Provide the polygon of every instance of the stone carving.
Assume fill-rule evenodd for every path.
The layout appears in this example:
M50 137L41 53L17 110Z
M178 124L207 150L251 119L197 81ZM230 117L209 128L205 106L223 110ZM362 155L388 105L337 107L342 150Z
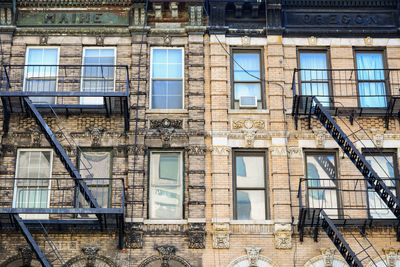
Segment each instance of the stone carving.
M226 146L213 146L211 149L213 155L229 155L231 151L231 148Z
M179 14L178 9L179 6L177 2L170 2L169 7L171 13L171 17L174 18L178 18Z
M40 131L36 128L34 128L33 130L32 128L31 135L31 143L32 147L40 147L41 143L41 138L42 136Z
M375 143L376 147L381 148L383 147L384 135L384 130L380 129L372 128L370 130L372 134L372 138L374 143Z
M189 230L188 228L187 234L189 238L189 248L196 249L204 249L205 247L205 240L206 236L205 225L204 223L190 223L189 226Z
M315 135L317 147L319 148L324 147L325 142L326 138L326 134L325 131L319 130L320 131L316 131Z
M366 46L372 46L373 44L373 39L370 37L366 37L365 39L364 37L364 42Z
M244 135L245 143L247 147L253 147L254 145L255 138L257 133L257 130L251 129L247 130L243 130L242 132Z
M156 19L161 19L163 18L162 9L162 3L153 3L154 14Z
M169 148L170 146L171 137L172 135L175 131L175 129L161 128L159 128L158 131L159 132L162 143L162 147L165 148Z
M333 265L336 250L333 248L322 248L324 249L320 249L320 254L321 252L322 259L324 263L324 266L328 267L332 267Z
M175 247L171 246L159 246L155 248L159 253L160 259L162 263L161 262L161 267L169 267L169 263L168 263L171 257L175 255L176 249Z
M289 152L289 158L302 158L302 149L299 147L289 147L288 154Z
M143 248L143 223L134 223L128 227L125 231L126 233L125 242L125 246L128 248L134 249Z
M292 229L290 224L275 224L275 229L274 233L275 237L275 247L278 249L291 249L292 245Z
M88 128L88 130L90 133L92 137L92 146L100 146L101 144L101 138L104 132L104 128L102 127L92 127Z
M261 250L261 248L259 247L247 247L244 249L246 249L249 265L249 267L258 267L257 262L259 258L259 254Z
M165 118L161 120L150 120L150 129L167 128L169 128L182 129L183 121L181 120L171 120L167 118Z
M30 246L22 246L18 247L18 253L22 260L23 266L31 266L31 263L33 259L33 252Z
M388 267L396 267L396 264L399 259L399 249L397 249L390 247L392 248L385 248L381 250L384 252L386 260L386 263Z
M310 36L312 37L308 38L309 45L317 45L317 38L314 36Z
M48 41L48 36L46 35L42 35L44 36L41 36L39 41L40 45L47 45Z
M100 35L101 36L97 36L96 39L96 45L99 46L103 46L104 44L104 36Z
M243 36L242 39L242 45L247 46L249 46L251 41L250 37L248 36Z
M286 148L284 147L270 147L271 155L276 156L285 156L287 155Z
M253 129L264 130L265 128L265 121L263 120L234 120L236 121L232 121L232 129Z
M166 46L170 45L172 40L170 39L172 39L171 36L167 35L166 34L163 38L164 45L168 45Z
M231 247L230 246L230 235L229 224L227 223L214 223L213 228L213 248L223 249Z
M83 248L82 246L82 251L85 256L86 256L87 260L86 267L95 267L95 263L97 254L100 249L99 247L95 246L84 246Z
M196 156L201 156L205 155L206 149L206 147L204 146L190 145L192 146L187 147L187 151L189 155Z
M190 6L189 9L189 25L192 26L202 26L203 24L203 10L202 6Z
M141 145L139 144L137 145L136 146L136 154L139 155L145 155L146 151L147 150L145 145ZM134 155L135 151L135 146L133 145L129 145L126 147L128 155Z

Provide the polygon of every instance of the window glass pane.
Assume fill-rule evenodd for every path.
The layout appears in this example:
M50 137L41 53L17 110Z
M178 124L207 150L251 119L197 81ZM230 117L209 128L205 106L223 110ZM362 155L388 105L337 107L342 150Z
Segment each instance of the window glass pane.
M114 49L100 49L100 56L103 57L109 57L113 58L114 56Z
M383 80L384 78L383 63L382 53L357 53L357 67L360 71L358 71L358 79L361 80ZM368 70L366 71L362 71L363 70Z
M382 178L387 186L394 187L395 185L395 181L387 178L395 178L394 169L393 156L391 155L383 156L385 155L377 155L373 156L365 156L366 159L371 166L378 175L381 179Z
M168 64L168 68L167 71L168 75L167 78L174 79L178 79L182 77L182 66L181 64L177 64L173 63L175 64Z
M153 81L152 90L153 88L152 97L152 109L161 109L166 108L171 109L173 108L178 109L182 108L182 81Z
M265 161L264 157L258 156L236 156L236 172L237 186L238 188L243 187L249 188L254 187L265 187L265 172L264 161Z
M260 75L260 54L258 53L239 53L235 52L234 55L234 80L237 81L259 81L261 76Z
M168 55L168 63L171 64L177 64L181 65L182 63L182 50L173 49L169 49L168 51L167 49Z
M99 57L99 49L85 49L85 55L86 59L88 57Z
M237 219L242 220L265 220L265 190L237 190Z
M33 48L29 49L28 61L28 65L42 65L43 63L42 59L43 57L43 49L31 49Z
M249 83L235 83L234 90L235 90L234 95L235 93L235 100L239 100L241 96L256 96L257 98L257 100L261 100L261 87L259 83L253 83L255 84Z
M334 180L336 179L336 174L335 159L333 155L307 155L307 177L309 180L308 185L313 187L316 186L331 187L335 186Z
M153 64L156 63L167 63L167 50L165 49L153 49Z
M382 108L386 107L386 94L385 83L383 82L359 82L360 105L362 107L375 107L377 108L382 107Z
M178 182L179 172L179 155L160 155L159 172L160 185L161 184L165 183L169 183L171 182L175 184Z
M182 208L180 187L153 187L151 191L151 207L150 214L151 218L168 219L177 219L182 217Z
M43 65L57 65L58 55L58 49L44 49L43 58Z
M323 77L327 77L326 73L327 65L326 58L326 54L324 53L300 53L300 68L303 69L321 70L320 74L317 73L319 72L313 72L312 71L309 75L302 76L302 80L310 80L311 77L317 77L321 78ZM311 73L315 73L313 75L317 76L312 76L312 75ZM309 77L308 79L305 77Z

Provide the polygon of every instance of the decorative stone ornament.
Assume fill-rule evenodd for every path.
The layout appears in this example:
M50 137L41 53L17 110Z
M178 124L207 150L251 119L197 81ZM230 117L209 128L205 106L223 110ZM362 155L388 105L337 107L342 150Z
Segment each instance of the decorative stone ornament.
M145 21L145 6L142 4L134 4L133 19L133 21L134 25L139 26L143 25Z
M381 250L384 252L386 260L386 263L388 267L396 267L396 264L399 259L400 261L399 253L399 249L396 249L391 247L389 248L385 248Z
M203 26L203 10L202 6L190 6L189 9L189 25L192 26Z
M249 267L256 267L258 266L257 263L258 260L260 255L259 254L261 250L261 248L259 247L246 247L245 250L246 250L249 264Z
M18 248L18 253L22 260L23 267L24 266L31 266L31 263L33 259L33 252L30 246L21 246L19 247Z
M143 248L143 223L132 223L125 231L126 235L125 240L125 246L126 248L137 249Z
M312 37L308 38L309 45L317 45L317 38L314 36L310 36Z
M171 120L167 118L165 118L161 120L150 120L150 129L167 128L169 128L182 129L183 121L181 120Z
M159 132L163 148L168 148L170 147L171 137L172 135L175 131L175 129L163 128L159 129L158 128L158 133Z
M155 248L159 253L159 256L162 263L161 262L161 267L169 267L169 263L168 263L171 257L175 255L176 251L176 248L173 246L159 246Z
M188 149L186 149L188 153L188 155L197 156L201 156L205 155L206 149L206 147L204 146L192 145L188 147L186 148Z
M100 35L101 36L97 36L96 39L96 45L99 46L104 46L104 36Z
M229 223L214 223L213 228L213 248L224 249L229 248L230 246L230 236Z
M104 132L104 128L102 127L91 127L87 129L90 133L92 137L92 146L100 146L101 144L101 139Z
M162 9L162 3L153 3L153 5L154 15L156 19L161 19L163 18Z
M126 148L128 156L129 155L134 155L136 149L136 153L138 155L145 155L145 154L147 150L145 145L138 144L138 146L137 144L135 149L135 146L133 145L128 145Z
M47 45L48 41L48 36L46 35L42 35L44 36L41 36L39 41L40 45Z
M40 129L35 128L31 130L31 146L36 148L40 147L41 143L42 136L40 131L38 130Z
M249 36L243 36L242 39L242 45L247 46L249 46L251 44L251 40Z
M179 9L178 11L179 6L177 2L170 2L169 7L171 13L171 17L174 18L178 18L179 14Z
M265 128L265 121L263 120L236 120L232 121L232 129L253 129L264 130Z
M275 239L275 248L280 249L291 249L292 247L292 228L290 224L275 224L275 229L274 233Z
M96 258L97 254L100 249L99 247L95 246L84 246L83 248L82 246L82 251L85 256L86 256L87 260L86 267L95 267Z
M373 44L373 39L370 37L366 37L365 39L364 37L364 42L366 46L372 46Z
M336 250L333 248L322 248L324 249L320 249L320 254L321 252L322 259L325 265L323 266L328 267L333 267L333 263L335 258L335 254Z
M226 156L230 154L231 150L231 148L226 146L214 146L211 148L212 154L217 156L222 155Z
M189 223L189 229L187 230L187 234L189 238L189 248L194 249L204 249L205 247L205 242L206 234L205 227L205 223Z

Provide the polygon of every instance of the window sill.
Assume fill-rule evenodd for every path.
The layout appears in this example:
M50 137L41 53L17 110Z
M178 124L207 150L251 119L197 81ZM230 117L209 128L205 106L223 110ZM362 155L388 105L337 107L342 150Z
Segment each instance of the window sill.
M269 225L273 225L274 223L274 221L272 220L231 220L230 223L231 224L239 225L244 224L258 224Z
M150 109L145 111L147 112L145 113L150 114L188 114L188 110L186 109Z
M228 112L228 114L268 114L271 112L267 109L229 109Z
M149 220L144 220L144 224L186 224L188 223L186 219L178 220L180 219L170 219L172 220L164 219L147 219Z

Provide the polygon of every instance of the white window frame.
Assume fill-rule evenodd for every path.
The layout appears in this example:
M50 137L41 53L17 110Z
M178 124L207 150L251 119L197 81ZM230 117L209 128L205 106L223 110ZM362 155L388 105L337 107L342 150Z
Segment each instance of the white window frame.
M182 54L182 78L181 76L182 84L182 108L177 110L183 110L185 109L184 103L185 101L185 75L184 71L185 67L185 52L183 47L151 47L150 60L150 90L149 105L150 109L155 110L164 110L166 111L171 110L175 110L177 109L159 109L153 108L152 103L152 90L153 76L152 78L153 70L153 52L155 49L172 50L181 50ZM165 78L167 79L158 79L160 80L173 81L178 79L169 79Z
M57 49L57 60L56 75L57 73L56 80L56 85L54 93L58 91L59 71L60 51L60 47L46 46L30 46L26 48L25 57L24 77L23 84L23 92L27 91L26 90L26 81L28 69L29 59L29 51L32 49ZM54 96L55 100L54 99L54 104L57 104L57 98L58 97Z
M114 52L114 63L113 61L114 69L114 73L113 90L109 92L115 92L116 78L116 67L115 69L117 55L117 51L116 47L84 47L83 49L81 63L81 70L80 70L82 74L81 76L80 87L80 92L83 92L83 85L84 77L83 73L84 67L85 67L84 62L86 55L86 50L94 49L101 50L112 49ZM84 104L82 100L86 98L86 99L91 98L101 98L101 96L95 97L88 96L84 97L80 97L79 100L80 105L97 105L95 104ZM91 66L89 65L87 65L87 66ZM103 102L105 101L103 100L102 100Z
M167 221L176 220L182 220L183 218L184 208L183 210L184 205L183 201L184 201L184 167L183 153L182 151L166 150L155 150L150 152L149 167L149 188L148 193L149 191L148 201L149 205L148 206L149 210L148 214L150 220L169 220ZM153 178L151 174L151 170L153 162L152 158L154 154L179 154L180 168L179 172L181 176L180 178L181 178L178 182L178 184L174 185L171 184L170 186L177 186L177 187L181 186L180 199L181 207L181 213L179 217L175 218L155 218L151 217L152 203L151 199L152 197L151 193L153 187L163 187L153 183Z
M50 206L51 192L51 181L53 169L53 150L44 148L43 149L37 148L39 149L18 149L17 152L17 156L15 168L15 178L13 196L13 206L15 209L17 202L17 181L19 174L19 167L18 169L20 158L20 153L25 151L32 152L45 152L49 151L50 153L50 170L48 188L49 192L47 202L47 208L51 207ZM20 214L21 219L47 219L49 218L49 214ZM26 177L20 177L23 178L28 178Z

